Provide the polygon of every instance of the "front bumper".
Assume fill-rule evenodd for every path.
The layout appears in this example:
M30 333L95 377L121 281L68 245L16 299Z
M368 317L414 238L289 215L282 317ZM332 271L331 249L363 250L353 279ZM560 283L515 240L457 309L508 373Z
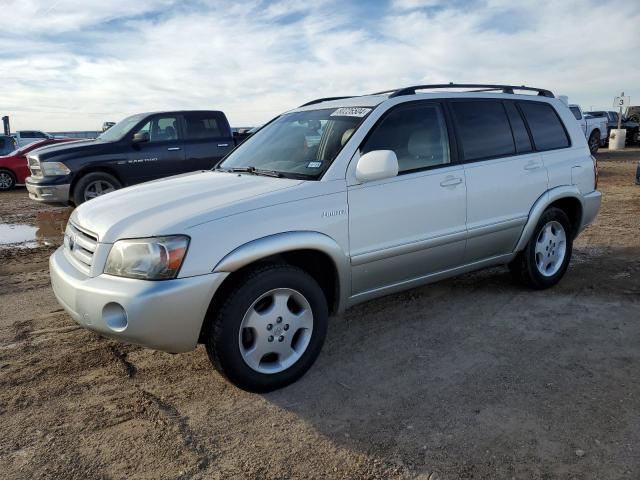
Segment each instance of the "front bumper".
M36 183L31 180L32 177L27 177L25 184L31 199L42 202L51 203L68 203L69 200L70 184L49 185Z
M579 233L583 230L589 225L591 224L597 215L600 209L602 193L598 191L594 191L588 194L587 194L582 197L582 209L583 207L581 226L580 224Z
M88 277L74 267L66 257L64 247L60 247L50 258L50 273L52 286L57 300L78 324L108 337L172 353L186 352L195 349L208 307L214 293L228 273L215 273L192 277L161 281L150 281L122 278L103 274L95 277Z

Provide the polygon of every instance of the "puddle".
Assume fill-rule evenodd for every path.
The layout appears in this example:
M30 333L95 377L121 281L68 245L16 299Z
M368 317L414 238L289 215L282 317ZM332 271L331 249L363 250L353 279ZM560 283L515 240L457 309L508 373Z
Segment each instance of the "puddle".
M41 246L57 246L62 244L65 227L72 210L73 209L65 209L63 210L47 211L37 213L35 225L31 225L15 223L9 224L0 224L0 249L13 248L35 248Z
M29 242L35 240L35 235L38 228L29 225L15 224L0 224L0 245L9 245Z

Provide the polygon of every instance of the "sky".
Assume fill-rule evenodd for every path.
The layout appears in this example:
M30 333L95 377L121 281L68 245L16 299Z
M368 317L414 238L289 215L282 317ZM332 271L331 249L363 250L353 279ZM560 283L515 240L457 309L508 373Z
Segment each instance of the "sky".
M233 126L256 126L280 113L317 97L344 95L357 95L415 84L454 82L530 85L549 89L588 109L609 107L621 90L631 97L632 104L640 104L640 1L572 0L445 0L336 1L332 0L234 1L198 0L0 0L2 23L0 35L0 115L10 115L12 130L35 129L50 131L98 130L104 121L118 121L133 113L174 109L219 109L225 111Z

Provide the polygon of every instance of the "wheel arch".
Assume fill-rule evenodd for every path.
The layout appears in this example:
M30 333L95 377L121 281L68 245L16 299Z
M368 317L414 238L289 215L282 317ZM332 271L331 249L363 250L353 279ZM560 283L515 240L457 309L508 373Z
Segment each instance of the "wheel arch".
M309 231L295 231L281 233L260 238L241 245L222 258L214 268L213 272L229 274L214 294L206 317L211 319L211 314L220 304L220 300L226 298L229 291L233 289L246 271L260 264L269 263L284 263L301 268L313 277L321 287L327 299L330 315L344 311L350 291L350 263L346 254L332 238L322 233ZM207 320L202 326L201 337L207 327Z
M583 214L582 196L578 188L572 185L556 187L544 193L534 204L530 211L528 219L516 245L515 252L519 252L524 249L532 234L540 218L546 209L552 206L559 208L565 212L571 221L572 231L572 237L575 238L581 230Z
M310 265L326 260L330 268L335 286L335 292L332 296L334 301L329 305L330 311L341 312L349 293L350 279L350 263L348 257L334 239L323 233L311 231L290 231L276 234L260 238L241 245L222 258L214 268L213 272L224 272L233 273L253 264L279 258L307 270L315 270ZM308 272L313 275L313 271Z
M17 179L17 173L10 168L8 167L0 167L0 171L3 171L9 173L15 179Z

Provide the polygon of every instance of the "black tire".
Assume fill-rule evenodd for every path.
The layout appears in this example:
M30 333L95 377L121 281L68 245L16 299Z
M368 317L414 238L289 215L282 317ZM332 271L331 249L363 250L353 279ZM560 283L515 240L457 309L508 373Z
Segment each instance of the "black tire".
M515 259L509 264L509 268L514 278L521 283L531 288L538 289L545 289L556 285L564 275L568 267L571 258L573 235L570 222L568 217L564 211L555 207L551 207L546 210L541 217L532 235L523 251L519 252ZM535 250L538 239L543 229L548 223L554 221L561 224L564 230L566 238L566 248L564 258L560 267L555 274L548 276L543 275L539 270L536 263L536 254Z
M591 134L588 140L588 144L591 154L594 155L596 154L599 148L600 144L600 133L598 130L594 130Z
M73 202L76 206L81 204L91 198L85 198L87 188L91 188L92 184L99 182L109 186L114 190L122 188L122 185L119 180L112 175L105 172L91 172L81 177L75 185L71 197Z
M252 392L268 392L284 387L298 380L311 366L318 356L325 339L328 323L328 311L327 302L322 290L316 281L302 269L290 265L274 264L257 267L247 273L235 283L235 287L226 296L224 302L213 314L204 337L206 349L211 362L218 372L239 388ZM313 315L313 326L311 336L306 348L298 360L286 369L275 373L262 373L250 367L243 358L239 341L240 328L246 314L257 299L271 290L283 288L293 289L303 295L309 304Z
M14 188L16 184L16 178L14 174L9 170L4 169L0 169L0 191L8 191Z

